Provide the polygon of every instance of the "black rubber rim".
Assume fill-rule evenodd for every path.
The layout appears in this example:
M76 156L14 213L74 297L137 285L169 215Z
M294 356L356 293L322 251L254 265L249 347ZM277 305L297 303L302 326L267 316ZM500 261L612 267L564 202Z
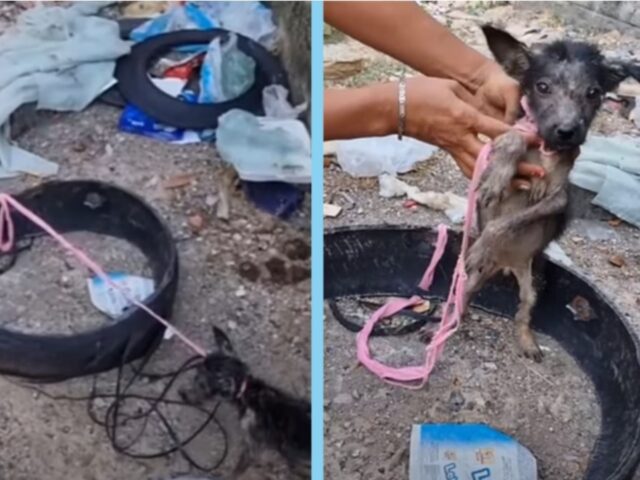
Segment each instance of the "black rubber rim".
M153 59L174 47L193 44L209 44L214 38L227 38L232 32L222 29L210 30L184 30L155 36L133 46L130 54L120 58L117 63L115 74L120 92L125 99L155 120L164 124L178 128L195 129L217 128L219 117L232 109L242 109L258 115L263 115L262 100L262 91L267 85L278 84L288 88L287 76L277 58L255 41L236 33L238 41L238 48L256 61L255 82L249 90L235 99L215 104L191 104L172 97L154 86L148 76L148 69Z
M534 313L533 327L556 339L573 357L594 383L602 411L602 423L600 433L590 457L590 462L584 480L631 480L640 460L640 346L622 314L595 286L579 274L548 260L544 265L545 287L540 293ZM347 296L362 295L386 295L409 296L413 294L427 264L433 254L437 232L432 228L390 226L378 227L339 228L328 231L324 237L324 254L325 300ZM486 286L475 298L474 306L512 318L517 306L518 298L516 286L511 278L498 278ZM446 298L461 242L460 234L452 234L435 276L431 294L439 298ZM578 294L589 302L598 319L588 322L576 322L566 307Z
M44 184L15 196L17 200L42 218L59 232L86 231L123 239L138 247L147 258L153 271L156 287L154 294L144 301L145 305L166 319L170 317L178 283L178 255L172 236L165 222L140 197L112 185L93 181L58 181ZM162 339L165 327L140 309L133 307L104 327L74 335L31 335L0 328L0 373L44 381L55 381L107 371L152 353ZM17 212L12 212L17 241L40 234L40 229Z

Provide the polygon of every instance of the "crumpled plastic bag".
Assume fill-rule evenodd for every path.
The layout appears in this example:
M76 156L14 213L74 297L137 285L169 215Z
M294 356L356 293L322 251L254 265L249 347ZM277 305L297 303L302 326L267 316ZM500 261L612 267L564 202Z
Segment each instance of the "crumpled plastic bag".
M259 117L249 112L237 109L233 109L219 117L216 146L221 158L234 166L240 178L247 181L263 182L268 181L281 181L291 183L311 183L311 143L309 134L304 124L300 120Z
M185 5L173 7L164 14L151 19L134 29L130 34L130 38L136 42L140 42L146 39L160 34L182 30L205 30L219 27L220 25L218 21L201 10L200 7L192 3L186 3ZM200 45L188 45L177 47L176 50L184 52L202 52L206 51L206 46Z
M215 1L213 2L193 2L210 18L214 19L219 23L221 28L238 33L259 43L269 50L274 50L277 40L277 28L273 20L273 16L271 10L257 1Z
M200 83L199 103L217 103L234 99L238 97L250 89L255 80L256 61L238 49L237 44L237 36L233 33L225 43L219 38L214 39L209 45L201 68Z
M437 150L435 146L407 137L400 140L394 135L382 137L361 138L334 142L337 160L343 170L354 177L375 177L385 173L388 174L405 173L411 170L418 161L428 159Z
M289 102L287 98L289 93L287 89L281 85L269 85L263 89L263 108L266 116L269 117L285 119L293 119L297 118L305 111L307 107L306 103L294 107Z

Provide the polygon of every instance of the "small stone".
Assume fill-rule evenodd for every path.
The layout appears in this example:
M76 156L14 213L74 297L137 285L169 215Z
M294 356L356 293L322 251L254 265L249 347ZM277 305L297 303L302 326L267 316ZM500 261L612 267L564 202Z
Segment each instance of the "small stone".
M231 320L229 321L228 321L227 325L230 330L235 330L237 327L237 322Z
M60 284L63 288L67 288L71 286L71 280L69 276L63 275L60 280Z
M289 259L294 260L307 260L311 255L311 248L308 242L300 238L296 238L290 240L285 243L283 248L283 252Z
M244 278L248 280L253 282L257 281L260 276L260 270L257 265L250 261L246 260L241 262L238 268L240 275Z
M247 292L244 286L241 286L236 290L235 295L235 296L240 298L246 296Z
M448 401L449 407L452 411L456 412L461 410L465 403L465 398L460 392L456 390L451 393Z
M205 200L205 204L210 207L212 207L216 205L218 201L218 197L217 197L213 195L207 195L206 199Z
M337 395L334 399L333 403L343 405L347 405L353 403L353 397L348 393L342 393ZM345 428L349 428L346 422L345 424Z
M188 217L188 225L191 230L193 234L199 234L204 227L205 222L203 217L199 214L195 214Z
M620 255L613 255L608 260L610 264L619 268L623 267L626 263L624 258Z
M491 362L485 362L483 365L483 366L486 370L495 371L499 368L497 366L495 363Z
M265 266L269 272L273 281L277 283L286 283L287 275L287 270L285 261L281 258L277 257L271 257L266 263L265 261Z
M87 147L82 141L77 141L72 144L71 148L74 152L79 153L86 151Z

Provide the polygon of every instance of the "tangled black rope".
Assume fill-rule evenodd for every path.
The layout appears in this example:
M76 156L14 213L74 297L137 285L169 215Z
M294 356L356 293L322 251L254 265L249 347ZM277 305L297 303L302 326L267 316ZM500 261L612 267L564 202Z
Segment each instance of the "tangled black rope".
M207 473L213 472L221 466L228 454L228 434L216 417L220 402L216 402L210 411L203 407L190 404L182 400L167 398L171 389L182 375L197 367L202 361L201 357L195 356L188 359L176 370L168 373L145 373L143 370L151 357L147 356L140 361L140 366L128 365L134 374L125 383L123 373L126 366L122 365L118 368L114 392L99 392L98 387L98 374L93 377L91 392L85 396L53 395L42 388L29 383L17 382L7 378L9 382L35 391L44 396L53 400L80 401L87 401L87 412L92 421L104 428L107 436L114 450L126 456L137 459L152 459L168 456L178 452L191 467ZM185 448L198 437L212 423L216 425L222 436L223 446L221 454L212 465L206 466L197 461ZM160 409L160 405L177 405L191 408L205 415L204 421L184 438L180 438L174 426ZM171 440L172 446L166 449L155 452L136 453L132 448L143 438L151 419L155 415ZM144 378L152 382L168 379L159 394L155 396L131 392L137 381ZM142 421L142 427L132 439L126 440L119 435L120 428L133 421ZM123 413L123 406L129 399L148 403L148 407L133 414ZM100 415L95 409L96 399L113 399L104 414Z

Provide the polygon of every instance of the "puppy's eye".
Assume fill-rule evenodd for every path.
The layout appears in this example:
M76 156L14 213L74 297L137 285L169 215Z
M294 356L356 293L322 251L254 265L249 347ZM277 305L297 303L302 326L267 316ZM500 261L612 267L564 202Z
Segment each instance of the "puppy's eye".
M542 94L546 94L550 92L550 87L548 83L544 82L540 82L536 83L536 88L538 92Z
M591 87L587 92L587 98L589 99L593 99L597 98L601 95L601 91L600 89L596 87Z

